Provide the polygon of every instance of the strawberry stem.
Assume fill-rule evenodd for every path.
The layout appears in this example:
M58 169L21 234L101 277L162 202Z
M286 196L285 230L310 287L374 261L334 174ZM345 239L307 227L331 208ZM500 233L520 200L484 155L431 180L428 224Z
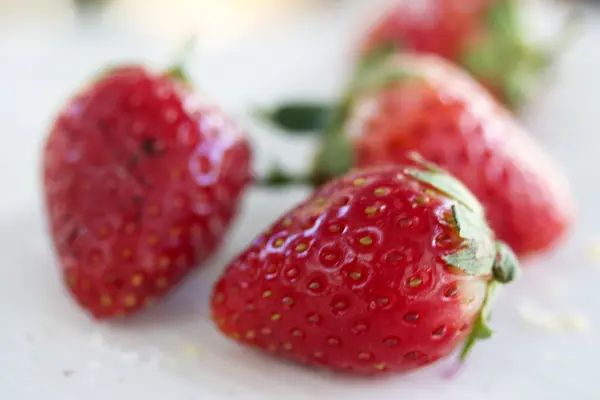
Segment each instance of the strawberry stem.
M497 241L496 246L497 251L496 255L496 259L492 268L493 278L488 284L484 301L478 316L475 321L472 329L464 344L459 356L459 361L463 362L466 358L478 340L483 340L488 339L494 334L489 325L492 303L496 296L500 285L512 282L520 277L520 270L516 256L512 250L503 242Z

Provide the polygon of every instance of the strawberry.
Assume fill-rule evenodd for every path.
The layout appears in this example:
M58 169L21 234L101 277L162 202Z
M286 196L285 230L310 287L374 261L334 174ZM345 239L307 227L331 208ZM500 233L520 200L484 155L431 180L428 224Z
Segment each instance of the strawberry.
M360 45L359 55L363 58L368 58L370 54L397 49L415 52L436 54L460 65L468 71L503 103L514 109L519 107L538 78L550 65L558 49L545 49L539 44L534 44L526 32L522 23L527 17L525 7L517 0L428 0L424 1L404 1L390 8L366 33Z
M357 75L344 100L332 112L331 123L323 137L323 143L315 161L312 180L319 183L343 174L353 166L363 167L390 164L402 164L409 152L416 151L433 162L440 165L462 181L479 199L486 209L490 225L500 240L504 241L520 256L550 249L560 240L573 222L573 201L564 174L544 152L526 133L516 120L479 85L461 70L437 56L404 53L389 57Z
M163 73L155 73L136 65L112 68L73 97L60 112L47 139L44 155L44 190L50 228L66 284L78 303L95 317L101 319L133 314L167 294L190 272L216 250L237 211L239 200L249 179L250 148L242 132L216 107L195 94L183 78L181 68Z
M212 301L212 316L221 331L227 336L244 344L304 363L360 374L406 371L429 364L449 355L463 342L462 360L477 340L491 336L488 322L491 301L499 284L511 282L518 274L515 256L505 244L496 241L485 220L483 209L474 196L458 181L443 171L416 158L413 163L354 171L325 185L303 202L276 222L233 261L215 285Z

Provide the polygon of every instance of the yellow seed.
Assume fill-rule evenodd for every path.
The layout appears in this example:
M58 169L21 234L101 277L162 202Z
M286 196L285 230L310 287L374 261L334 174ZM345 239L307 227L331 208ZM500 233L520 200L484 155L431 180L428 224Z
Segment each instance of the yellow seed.
M215 302L219 304L220 304L224 302L224 297L223 293L217 293L215 296Z
M182 208L184 204L184 200L180 197L176 197L174 200L174 204L176 208Z
M414 278L409 281L409 286L414 288L415 287L419 286L422 282L422 280L418 278Z
M304 243L297 245L295 249L298 252L302 252L308 249L308 245Z
M378 209L376 206L370 206L365 209L365 213L370 216L373 216L377 214L379 210Z
M282 301L284 305L290 306L294 305L295 301L292 297L287 296L283 298L282 297Z
M354 271L349 274L349 275L351 279L357 281L361 279L362 279L363 276L361 272Z
M299 329L296 329L292 331L292 335L298 337L299 337L304 335L303 331Z
M152 234L148 237L148 244L150 244L152 246L156 245L158 242L158 237L156 235Z
M66 282L69 287L74 287L76 282L74 277L69 275L69 276L66 277Z
M134 307L137 303L137 298L132 294L128 295L124 298L124 303L126 307Z
M315 204L318 206L322 206L326 204L326 200L322 198L319 198L315 200Z
M309 285L309 289L314 290L318 290L321 286L322 285L318 282L311 282Z
M313 354L314 357L316 358L320 358L324 357L324 353L320 351L315 351Z
M99 231L98 233L101 238L105 238L108 237L108 228L105 226L103 226Z
M341 231L341 227L338 225L332 225L329 227L329 231L332 233L339 233Z
M379 371L383 371L386 367L386 364L384 363L379 363L374 365L374 368Z
M280 320L281 316L281 314L277 313L275 313L271 315L271 319L272 321L276 321Z
M277 239L274 243L274 247L276 247L277 248L282 246L285 242L285 240L281 238L279 239Z
M111 306L113 302L111 297L107 295L103 295L100 300L100 303L102 307L107 307Z
M284 349L289 351L292 350L293 346L292 343L288 342L285 342L282 346Z
M140 286L143 283L144 279L143 275L139 274L137 274L133 276L132 281L131 281L133 286L136 287Z
M226 322L225 318L219 318L216 320L216 324L220 327L223 327L224 326Z
M160 256L158 260L158 267L161 269L165 269L169 267L171 263L171 259L165 256Z
M129 249L124 249L121 254L122 258L126 260L130 259L132 255L132 251Z
M385 188L377 188L374 192L375 195L378 196L385 196L388 192L389 191Z
M359 352L358 355L358 359L361 360L369 360L371 358L371 354L368 352Z
M145 307L151 307L154 303L155 305L156 299L152 297L149 297L145 299L144 303Z
M384 297L379 297L381 298L377 298L376 301L379 305L384 305L389 303L389 299Z
M254 339L256 336L256 332L252 330L248 330L250 331L247 331L245 337L250 340Z
M236 332L232 334L231 333L231 338L234 340L239 340L240 338L240 334Z
M267 347L268 351L272 352L276 352L277 348L277 345L273 344L269 344L271 345L267 345L269 346Z
M156 280L155 284L158 289L163 289L167 287L168 282L166 278L165 277L161 277Z
M266 290L263 294L263 298L268 298L272 296L272 291L270 290Z
M292 224L292 220L289 218L285 219L282 223L282 226L287 227L291 225Z
M365 184L366 180L365 178L358 178L353 181L354 186L360 186L364 184Z
M373 239L367 236L360 238L360 244L362 244L364 246L368 246L372 245L373 241Z

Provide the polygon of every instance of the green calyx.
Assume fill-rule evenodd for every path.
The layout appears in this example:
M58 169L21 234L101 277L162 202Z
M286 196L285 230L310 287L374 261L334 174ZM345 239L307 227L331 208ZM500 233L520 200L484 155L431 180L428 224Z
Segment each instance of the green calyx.
M493 239L493 234L487 223L484 210L474 195L460 182L436 166L426 162L417 155L411 155L412 160L420 167L406 169L405 173L420 181L439 193L456 202L452 206L452 217L459 235L463 240L463 246L456 252L442 257L447 264L459 269L471 276L489 277L484 302L473 324L471 331L464 344L459 357L462 362L471 350L477 341L490 338L493 333L489 325L492 304L500 285L509 283L517 279L520 274L519 264L516 256L510 248L504 243Z
M571 16L552 48L543 49L541 45L536 46L525 41L526 35L523 31L521 22L522 14L519 0L500 0L491 7L487 14L487 24L488 30L484 39L476 44L465 48L460 63L472 74L494 91L496 96L510 108L514 110L518 108L528 96L531 88L538 79L540 74L550 66L565 41L570 38L577 19Z
M496 241L496 256L492 268L493 277L487 285L486 294L483 304L474 322L473 326L469 335L465 341L459 355L459 359L462 363L471 351L477 341L491 338L494 332L490 327L490 321L492 304L496 297L500 286L514 281L520 277L520 270L516 255L513 252L504 242Z
M496 251L493 240L493 235L487 223L484 210L475 196L457 179L435 166L424 162L420 156L411 153L410 157L419 167L405 169L406 174L427 185L439 193L455 201L452 207L453 219L460 237L464 240L464 244L460 250L454 253L444 256L444 260L450 265L459 269L470 275L487 275L491 273L496 255Z

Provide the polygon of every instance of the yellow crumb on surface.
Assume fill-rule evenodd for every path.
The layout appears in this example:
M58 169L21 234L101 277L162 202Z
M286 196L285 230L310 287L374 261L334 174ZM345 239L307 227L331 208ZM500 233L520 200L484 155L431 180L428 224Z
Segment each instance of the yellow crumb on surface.
M582 314L572 314L564 317L564 322L567 327L571 330L575 331L579 333L588 333L591 327L590 321L588 317Z
M600 263L600 240L597 240L591 244L588 249L588 253L590 260L596 263Z
M191 357L198 357L200 353L200 350L198 346L192 344L188 344L184 349L185 354Z
M561 321L560 317L548 310L543 309L535 304L530 302L526 302L519 306L518 313L522 320L529 325L549 332L557 332L562 330Z

